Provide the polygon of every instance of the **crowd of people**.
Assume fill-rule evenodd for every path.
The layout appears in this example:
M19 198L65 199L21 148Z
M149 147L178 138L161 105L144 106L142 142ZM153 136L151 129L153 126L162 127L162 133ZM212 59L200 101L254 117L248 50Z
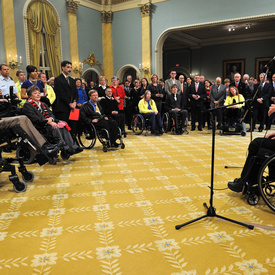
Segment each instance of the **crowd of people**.
M2 97L9 94L9 87L13 86L14 92L21 101L18 105L22 114L26 115L40 132L50 132L62 146L63 157L81 152L82 148L78 147L74 141L79 121L86 123L93 123L96 129L106 128L110 133L112 147L119 147L116 142L118 126L121 130L123 136L127 137L126 127L131 130L134 115L139 113L149 121L152 135L162 135L164 131L162 123L162 115L167 112L173 120L176 134L182 134L186 129L191 119L191 131L197 130L201 132L204 127L212 129L212 121L210 112L203 115L203 111L225 105L230 105L226 110L229 123L233 124L234 120L239 114L238 110L243 109L245 100L253 98L254 93L258 90L253 106L253 122L250 131L254 131L257 120L259 123L258 132L265 128L270 129L271 123L267 115L269 106L275 102L275 73L272 77L272 81L267 80L264 73L259 76L260 82L246 74L242 78L238 72L234 74L234 82L224 78L223 84L220 76L213 81L208 80L202 75L195 75L193 79L181 75L177 76L176 71L170 71L170 78L164 81L155 74L151 75L150 84L146 78L139 80L132 81L133 77L129 74L123 83L114 75L110 80L110 86L105 76L100 76L98 86L92 80L88 86L84 79L71 77L72 63L64 60L61 64L62 73L58 76L47 79L45 74L32 65L26 66L27 78L25 80L25 71L17 70L16 76L19 80L15 83L9 76L9 67L5 64L1 64L0 71L0 90ZM220 109L216 112L218 129L224 124L224 111ZM231 106L231 104L240 102L240 104Z

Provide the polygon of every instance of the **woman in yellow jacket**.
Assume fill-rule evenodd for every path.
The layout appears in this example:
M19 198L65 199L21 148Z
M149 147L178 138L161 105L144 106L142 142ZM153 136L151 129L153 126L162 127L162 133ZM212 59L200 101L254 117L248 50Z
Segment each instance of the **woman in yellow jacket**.
M163 133L163 127L160 113L158 113L158 112L155 101L151 99L151 92L147 89L145 93L144 92L144 97L140 100L138 105L139 111L145 119L149 119L151 126L151 133L154 135L162 135Z
M242 94L239 94L238 88L234 87L236 86L232 86L229 88L229 92L224 104L226 106L234 103L243 102L243 103L238 104L227 107L227 117L231 126L232 125L240 118L241 113L241 109L245 104L244 102L245 100Z

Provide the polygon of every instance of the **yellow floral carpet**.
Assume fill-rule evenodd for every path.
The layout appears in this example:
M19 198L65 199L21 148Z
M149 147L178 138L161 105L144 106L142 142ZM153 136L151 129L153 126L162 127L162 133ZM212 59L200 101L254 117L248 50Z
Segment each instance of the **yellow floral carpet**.
M255 225L253 230L216 218L206 218L175 231L175 226L205 214L203 203L209 201L209 195L211 152L211 133L207 131L199 132L195 131L187 135L178 136L169 134L159 137L134 136L131 132L125 140L126 148L104 153L99 141L93 150L86 150L65 162L61 160L54 166L50 165L40 166L33 164L27 168L35 174L34 182L29 184L26 192L18 194L14 192L7 173L2 173L0 179L0 274L163 274L275 274L275 248L274 214L261 199L257 206L249 206L244 197L227 189L215 191L214 202L218 214ZM215 188L222 189L227 187L227 182L239 176L241 169L225 169L224 165L243 166L250 137L216 135ZM261 135L255 132L254 137Z

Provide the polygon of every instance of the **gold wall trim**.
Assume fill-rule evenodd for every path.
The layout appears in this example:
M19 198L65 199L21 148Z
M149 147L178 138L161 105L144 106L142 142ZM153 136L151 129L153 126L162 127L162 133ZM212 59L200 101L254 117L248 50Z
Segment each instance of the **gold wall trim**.
M96 1L96 3L91 0L78 0L80 6L81 5L98 11L107 10L111 10L112 12L116 12L130 9L139 8L140 6L145 4L149 2L152 4L153 4L170 1L171 0L131 0L126 2L113 4L109 4L109 1L105 1L105 4L98 4L98 1Z

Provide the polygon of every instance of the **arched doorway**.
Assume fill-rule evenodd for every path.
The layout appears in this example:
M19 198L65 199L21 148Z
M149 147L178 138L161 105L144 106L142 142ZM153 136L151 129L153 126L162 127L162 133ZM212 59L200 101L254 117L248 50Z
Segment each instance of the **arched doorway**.
M130 75L132 76L132 82L137 79L141 79L141 74L139 70L136 66L129 64L127 64L120 68L117 73L117 76L120 80L120 82L124 82L129 74Z
M275 32L274 34L275 22L275 14L268 14L270 15L254 16L223 21L216 21L203 24L199 24L170 28L164 31L157 40L155 50L155 70L157 75L162 76L166 76L172 68L177 66L184 67L189 73L189 75L198 73L205 74L209 69L216 68L210 75L211 79L218 75L223 76L223 64L225 60L245 59L245 72L255 76L255 58L264 56L268 57L274 55L274 48L272 52L272 43L274 46ZM186 54L184 61L172 58L174 53L179 57ZM237 31L229 31L233 24ZM210 59L207 55L213 49ZM256 47L250 46L252 42ZM243 47L239 51L239 45ZM221 50L223 46L225 50ZM246 50L250 47L249 51Z
M84 78L88 85L89 85L92 80L96 85L98 85L98 81L100 74L101 73L97 70L93 68L90 68L88 69L83 73L82 78Z

